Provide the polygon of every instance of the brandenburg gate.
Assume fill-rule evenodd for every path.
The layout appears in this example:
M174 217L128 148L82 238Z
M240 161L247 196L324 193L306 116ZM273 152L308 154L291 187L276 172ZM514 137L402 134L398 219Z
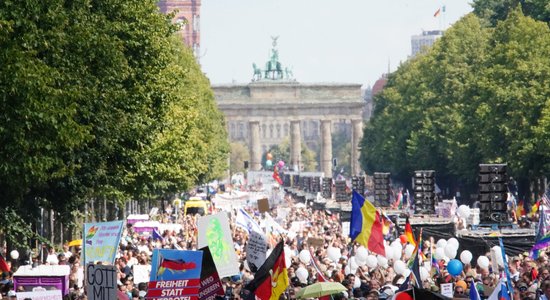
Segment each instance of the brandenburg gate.
M363 130L362 113L365 103L361 97L360 84L322 83L299 83L292 78L292 72L288 69L283 69L278 59L278 53L275 47L277 38L273 38L273 46L271 58L266 64L265 70L261 70L254 64L254 77L249 84L212 85L219 109L225 114L230 140L239 140L248 145L250 152L250 170L261 170L262 153L290 136L290 161L286 163L290 168L301 170L301 144L302 140L320 143L320 170L328 177L332 177L332 130L338 124L351 124L351 175L358 175L360 171L359 162L359 146Z

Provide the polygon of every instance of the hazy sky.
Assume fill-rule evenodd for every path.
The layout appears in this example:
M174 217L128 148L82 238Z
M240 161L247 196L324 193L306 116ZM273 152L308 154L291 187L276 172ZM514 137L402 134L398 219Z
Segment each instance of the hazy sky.
M201 63L204 71L213 83L226 83L233 82L246 83L250 81L253 73L252 64L254 62L263 68L268 59L271 46L271 36L279 36L278 43L279 57L284 67L291 67L295 77L299 82L338 82L372 84L387 70L389 60L391 72L396 69L400 61L406 60L411 51L410 37L425 30L444 29L472 10L468 0L449 0L445 1L431 0L342 0L338 1L318 0L202 0L201 17ZM433 15L443 5L447 11L436 19Z

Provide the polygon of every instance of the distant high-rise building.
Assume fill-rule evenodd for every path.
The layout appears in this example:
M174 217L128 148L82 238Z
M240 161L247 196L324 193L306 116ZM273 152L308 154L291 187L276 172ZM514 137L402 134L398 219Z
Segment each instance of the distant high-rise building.
M412 55L413 56L414 56L422 50L422 48L426 47L430 47L435 41L435 40L443 35L443 31L441 30L435 30L431 31L423 31L422 34L418 35L414 35L411 37Z
M161 12L167 14L176 11L173 22L182 24L180 31L185 44L192 48L197 61L199 60L200 52L200 12L201 0L159 0L158 5Z

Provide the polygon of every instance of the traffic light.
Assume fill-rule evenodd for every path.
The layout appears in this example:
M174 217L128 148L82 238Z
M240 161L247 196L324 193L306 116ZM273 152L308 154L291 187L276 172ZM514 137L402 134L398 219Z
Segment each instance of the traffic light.
M380 206L386 207L390 206L391 185L390 184L390 173L386 173L374 172L374 190L375 196L374 194L375 205Z
M335 183L335 200L338 201L346 201L350 200L346 192L346 181L344 180L336 180Z
M416 214L435 214L435 170L418 170L414 172L413 184L415 211Z
M332 197L332 178L328 177L323 177L322 179L322 183L321 187L322 197L326 199L331 199Z
M507 210L507 193L508 191L506 183L508 182L507 168L507 164L479 164L479 189L478 198L480 205L480 223L503 223L508 221Z
M364 196L365 190L365 177L363 176L353 176L351 180L352 186L352 190L354 190L361 195Z

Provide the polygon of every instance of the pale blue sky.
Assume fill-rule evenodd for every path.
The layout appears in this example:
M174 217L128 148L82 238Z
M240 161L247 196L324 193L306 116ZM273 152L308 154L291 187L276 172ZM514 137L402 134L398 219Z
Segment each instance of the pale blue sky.
M271 47L271 36L280 36L278 40L279 57L284 67L292 67L296 79L300 82L338 82L368 84L372 85L388 68L388 60L391 64L391 72L396 69L400 61L405 61L411 52L410 36L426 30L444 29L472 10L469 0L342 0L338 1L318 0L202 0L201 17L201 63L204 71L213 83L249 82L253 75L252 62L263 67L268 58ZM437 18L432 17L440 6L446 6L446 12Z

